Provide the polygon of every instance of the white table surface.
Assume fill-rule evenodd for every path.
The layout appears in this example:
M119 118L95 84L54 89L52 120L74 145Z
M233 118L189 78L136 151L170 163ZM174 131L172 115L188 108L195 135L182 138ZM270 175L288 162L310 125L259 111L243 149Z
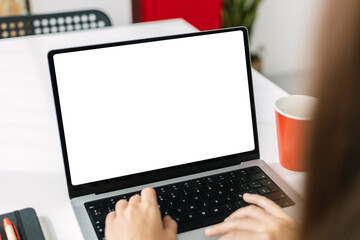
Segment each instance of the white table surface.
M47 59L47 54L49 50L53 49L150 37L198 31L182 19L137 24L97 30L26 37L0 40L0 187L1 191L0 202L0 214L32 206L37 211L46 239L83 239L69 200L61 151ZM286 170L278 162L277 142L275 124L274 104L275 100L288 94L258 73L253 71L256 110L258 126L261 158L267 162L288 184L301 194L303 190L304 173L299 173Z

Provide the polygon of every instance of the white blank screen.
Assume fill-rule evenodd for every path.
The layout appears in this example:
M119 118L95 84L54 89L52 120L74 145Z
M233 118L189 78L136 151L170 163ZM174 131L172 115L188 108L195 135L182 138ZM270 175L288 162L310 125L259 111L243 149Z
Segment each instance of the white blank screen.
M77 185L152 170L173 166L254 150L254 141L243 34L240 30L223 33L137 44L58 54L54 55L54 61L72 184Z

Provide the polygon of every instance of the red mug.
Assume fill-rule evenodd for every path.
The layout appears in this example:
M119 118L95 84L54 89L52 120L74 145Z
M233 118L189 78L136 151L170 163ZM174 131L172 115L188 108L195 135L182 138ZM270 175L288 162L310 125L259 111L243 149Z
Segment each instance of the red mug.
M287 169L294 171L305 171L304 150L306 138L305 134L310 125L317 102L316 98L310 96L300 95L290 95L276 100L275 107L276 121L278 141L278 145L280 164Z

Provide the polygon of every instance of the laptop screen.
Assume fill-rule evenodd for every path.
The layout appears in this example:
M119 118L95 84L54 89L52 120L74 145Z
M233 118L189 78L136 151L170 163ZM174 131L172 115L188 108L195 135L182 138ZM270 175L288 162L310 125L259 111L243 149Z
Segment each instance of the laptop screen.
M244 33L240 31L230 31L221 33L143 42L123 45L57 53L53 57L55 73L68 161L72 185L79 185L159 169L191 163L254 150L255 146L244 40Z

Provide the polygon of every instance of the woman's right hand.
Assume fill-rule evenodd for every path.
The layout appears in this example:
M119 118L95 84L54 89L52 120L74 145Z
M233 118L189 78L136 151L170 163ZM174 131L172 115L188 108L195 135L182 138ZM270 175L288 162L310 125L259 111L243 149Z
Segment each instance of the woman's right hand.
M227 218L223 222L209 228L204 232L207 236L211 237L219 235L223 235L220 240L244 239L249 240L295 240L298 238L299 228L298 224L289 216L285 212L282 208L272 201L263 196L245 193L243 197L244 200L249 203L254 204L240 209L236 211Z

